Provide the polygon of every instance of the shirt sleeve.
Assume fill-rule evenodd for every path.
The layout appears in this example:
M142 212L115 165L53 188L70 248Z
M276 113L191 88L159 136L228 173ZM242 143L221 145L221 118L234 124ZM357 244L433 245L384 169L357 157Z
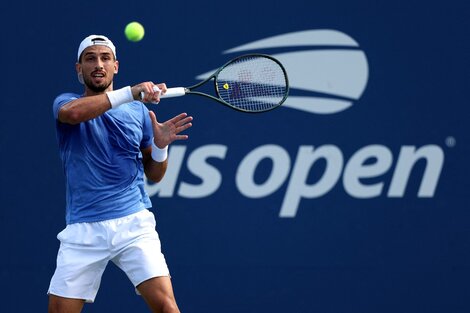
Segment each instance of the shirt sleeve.
M71 101L79 98L79 96L75 94L71 93L65 93L56 97L53 103L53 114L55 119L58 120L58 114L61 107L67 103Z

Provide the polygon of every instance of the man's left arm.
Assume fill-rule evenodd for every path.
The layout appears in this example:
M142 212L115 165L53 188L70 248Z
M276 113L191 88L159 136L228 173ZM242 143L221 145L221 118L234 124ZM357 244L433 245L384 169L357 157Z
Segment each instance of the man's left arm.
M149 114L152 125L153 135L152 144L148 147L141 149L143 158L144 171L148 179L152 180L154 182L159 182L165 174L168 165L167 154L168 147L174 140L184 140L188 139L188 135L180 135L181 132L191 127L193 118L185 113L180 114L163 123L159 123L156 118L155 113L149 110Z
M168 158L161 162L158 162L152 159L152 146L147 147L141 150L143 158L142 160L144 168L144 172L148 179L155 183L159 183L164 176L168 165Z

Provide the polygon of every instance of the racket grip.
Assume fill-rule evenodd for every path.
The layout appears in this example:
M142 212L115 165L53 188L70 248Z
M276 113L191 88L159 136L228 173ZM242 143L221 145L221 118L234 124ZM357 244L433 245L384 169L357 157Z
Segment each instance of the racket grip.
M161 98L167 98L183 96L186 94L186 89L183 87L176 87L172 88L168 88L165 94L161 95ZM153 86L154 91L160 91L159 87L155 85L154 88ZM145 98L144 97L144 92L141 92L140 95L141 99Z
M171 88L168 88L165 94L161 95L161 98L166 98L184 96L186 93L186 89L183 87L175 87Z

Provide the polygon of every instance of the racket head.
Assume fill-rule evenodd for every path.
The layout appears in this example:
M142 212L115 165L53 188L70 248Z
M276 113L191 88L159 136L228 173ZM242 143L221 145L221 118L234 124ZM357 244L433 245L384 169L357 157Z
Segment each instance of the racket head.
M281 106L283 102L287 99L289 91L289 85L287 73L283 65L276 59L270 55L262 54L246 54L233 59L228 62L216 71L213 75L216 93L221 102L238 111L253 113L257 113L269 111Z

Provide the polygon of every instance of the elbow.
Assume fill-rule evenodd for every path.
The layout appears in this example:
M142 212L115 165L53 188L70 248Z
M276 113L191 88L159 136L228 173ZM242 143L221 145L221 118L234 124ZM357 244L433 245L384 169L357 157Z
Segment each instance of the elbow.
M151 175L147 175L147 178L154 183L158 183L161 182L164 176L164 174L155 174Z
M60 111L59 116L59 120L63 123L71 124L74 125L78 124L83 121L83 117L82 116L78 110L70 109L64 109Z

